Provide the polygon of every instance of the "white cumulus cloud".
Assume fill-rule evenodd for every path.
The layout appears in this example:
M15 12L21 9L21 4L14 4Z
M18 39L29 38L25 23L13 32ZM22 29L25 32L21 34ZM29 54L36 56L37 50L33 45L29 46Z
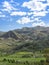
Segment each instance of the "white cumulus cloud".
M32 24L33 28L35 26L45 26L47 25L43 22L37 22Z
M18 11L20 12L14 11L16 12L13 12L9 15L13 16L20 15L18 16L23 16L27 14L28 13L24 12Z
M0 13L0 17L5 17L5 16L1 11Z
M12 12L10 11L15 10L17 9L13 7L8 1L4 1L3 3L3 7L4 7L3 11L5 11Z
M30 22L32 22L29 17L23 17L19 20L17 20L17 23L22 24L26 24Z
M22 5L22 7L27 7L27 8L31 10L29 11L33 11L31 12L35 15L33 16L44 16L48 13L49 13L48 11L46 11L47 6L49 6L49 0L48 0L47 1L48 2L44 3L41 1L46 1L46 0L31 0L28 2L24 2ZM30 13L30 14L31 14L32 13Z
M40 11L45 9L47 5L48 4L43 4L42 2L38 2L38 0L31 0L33 1L25 2L24 2L22 6L25 7L26 7L32 10L33 11Z
M33 15L36 16L47 16L45 15L49 12L45 11L42 11L38 12L33 12Z

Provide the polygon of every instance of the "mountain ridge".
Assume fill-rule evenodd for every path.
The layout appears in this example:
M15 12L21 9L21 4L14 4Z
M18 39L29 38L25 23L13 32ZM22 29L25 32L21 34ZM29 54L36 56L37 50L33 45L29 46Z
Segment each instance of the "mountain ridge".
M42 27L39 26L35 27L23 27L22 29L18 29L6 32L5 32L2 34L0 34L0 48L1 50L5 49L3 50L7 52L9 49L10 50L14 51L12 52L20 50L22 51L23 50L28 51L32 50L30 51L37 50L41 50L45 48L48 48L49 46L49 27ZM4 46L3 47L3 45L4 45ZM10 52L11 52L12 51L10 51ZM7 50L7 49L8 49L8 50Z

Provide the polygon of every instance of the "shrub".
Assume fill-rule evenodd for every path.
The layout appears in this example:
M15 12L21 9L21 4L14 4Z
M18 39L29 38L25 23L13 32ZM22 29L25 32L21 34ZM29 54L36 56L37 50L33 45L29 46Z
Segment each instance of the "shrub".
M49 63L49 59L46 59L46 62Z
M7 61L10 63L15 63L15 60L13 59L8 59Z
M5 59L4 57L3 61L7 61L6 57Z

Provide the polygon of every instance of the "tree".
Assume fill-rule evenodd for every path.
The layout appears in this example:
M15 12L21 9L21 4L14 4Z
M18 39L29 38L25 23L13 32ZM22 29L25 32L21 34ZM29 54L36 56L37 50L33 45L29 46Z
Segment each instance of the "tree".
M49 65L49 48L46 48L44 51L44 56L46 59L46 65Z

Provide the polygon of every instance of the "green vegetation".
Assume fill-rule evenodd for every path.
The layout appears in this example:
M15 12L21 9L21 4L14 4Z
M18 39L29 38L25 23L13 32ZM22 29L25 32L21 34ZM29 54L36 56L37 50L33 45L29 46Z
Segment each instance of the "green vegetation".
M46 61L46 58L42 56L40 56L40 53L38 53L38 56L40 56L40 57L37 57L36 54L32 52L17 52L11 55L4 55L4 56L0 56L0 65L3 65L3 64L6 65L7 64L7 65L10 65L11 64L11 65L16 65L17 64L17 65L31 65L31 64L34 64L35 65L37 63L37 64L43 61ZM43 55L41 54L41 55Z

